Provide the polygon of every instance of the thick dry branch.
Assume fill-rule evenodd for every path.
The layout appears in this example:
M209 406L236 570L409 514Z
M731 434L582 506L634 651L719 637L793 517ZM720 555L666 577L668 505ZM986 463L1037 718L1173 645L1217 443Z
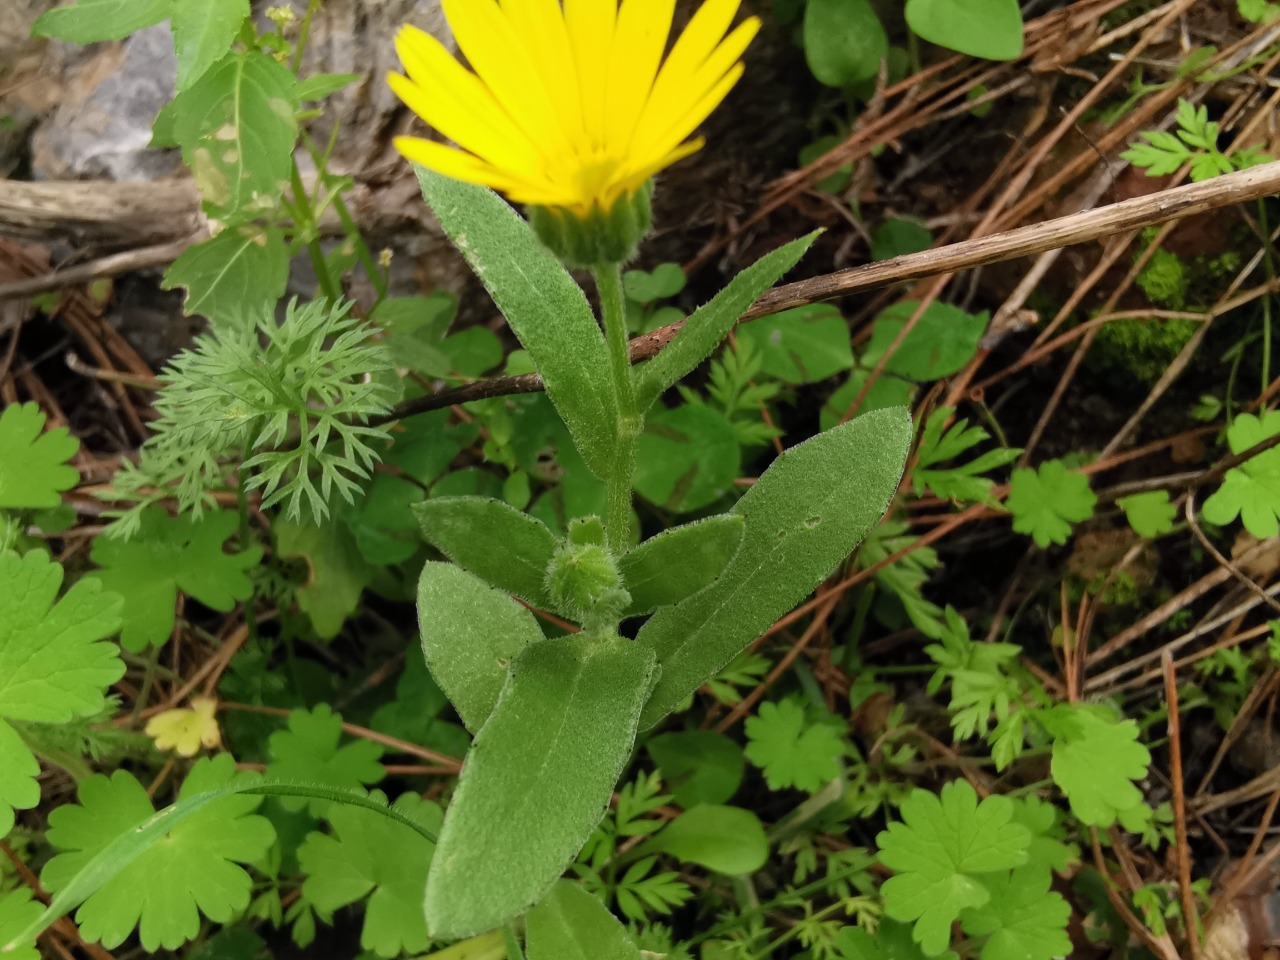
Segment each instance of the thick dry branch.
M737 322L742 323L790 309L896 283L923 278L1034 255L1194 215L1225 206L1280 193L1280 160L1202 182L1173 188L1040 223L780 286L764 294ZM383 423L477 399L542 390L542 384L536 374L484 380L406 401L379 422ZM633 364L650 359L675 337L686 321L681 320L630 341L630 353Z
M178 180L137 183L103 182L31 182L0 179L0 235L41 242L64 241L74 245L118 249L154 246L184 239L197 233L201 226L200 197L192 180Z

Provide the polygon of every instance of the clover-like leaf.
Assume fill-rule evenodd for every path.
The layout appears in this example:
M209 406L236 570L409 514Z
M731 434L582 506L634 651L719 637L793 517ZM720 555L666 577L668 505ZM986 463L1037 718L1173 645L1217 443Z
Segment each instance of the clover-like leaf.
M965 909L983 906L991 896L980 875L1008 870L1025 862L1031 839L1030 831L1013 820L1013 802L1004 796L989 796L980 803L972 786L963 780L945 784L938 795L917 788L901 806L902 823L893 823L877 836L881 861L896 872L882 887L887 914L895 919L914 922L913 937L931 957L944 952L949 942L951 925Z
M1201 512L1205 520L1218 525L1224 525L1233 521L1239 516L1248 532L1260 539L1275 537L1280 529L1280 448L1274 447L1227 471L1222 486L1204 502ZM1280 411L1269 411L1259 418L1251 414L1241 414L1234 419L1227 431L1227 440L1233 454L1239 454L1280 432Z
M174 519L159 507L151 507L142 512L138 534L130 539L96 537L90 555L103 569L93 574L105 588L125 597L122 643L129 651L140 652L150 645L164 645L174 627L176 597L180 590L213 609L225 612L252 594L252 584L245 572L259 563L263 552L259 546L250 546L236 553L224 553L223 544L239 526L236 514L228 512L205 513L200 517L182 516Z
M78 450L79 442L64 426L42 433L46 420L45 413L34 403L7 405L0 414L0 508L35 509L56 507L61 501L60 493L75 486L79 479L78 471L66 463Z
M298 851L299 864L307 876L303 884L303 896L320 911L328 913L367 897L360 946L388 958L404 953L421 953L428 945L423 905L428 867L435 847L425 837L373 810L335 804L325 814L334 834L310 833ZM444 817L439 806L410 792L398 798L393 808L437 833ZM383 799L378 791L371 796Z
M1045 461L1037 470L1023 468L1013 471L1009 494L1005 502L1006 508L1014 515L1013 530L1030 535L1040 547L1065 543L1071 535L1071 523L1082 521L1092 516L1096 498L1085 475L1077 471L1069 471L1060 460Z
M1143 796L1133 782L1146 776L1150 762L1150 753L1138 740L1139 728L1133 720L1118 721L1105 707L1061 704L1036 716L1053 737L1051 776L1068 798L1072 811L1081 822L1095 826L1110 826L1123 813L1143 802Z
M752 763L763 769L766 781L771 789L778 790L793 786L813 793L841 773L841 758L848 749L838 731L829 724L821 722L812 723L807 720L802 706L793 699L762 703L757 714L746 721L746 731L749 742L744 754Z
M253 880L240 864L256 862L276 840L271 821L253 814L262 797L238 793L213 801L175 824L161 842L151 844L125 868L91 895L79 908L75 918L85 939L97 940L110 949L122 943L137 926L144 950L175 949L199 934L201 912L215 923L227 923L248 906ZM96 854L122 834L134 830L156 813L144 787L128 771L118 770L110 778L95 774L80 783L77 803L57 807L49 816L48 842L62 851L48 862L40 875L43 885L54 892L67 885ZM179 801L254 775L237 772L230 754L198 760L181 786Z
M343 719L325 704L319 704L312 710L293 710L288 717L288 730L274 732L268 741L272 759L266 770L269 777L306 783L356 789L383 780L386 772L379 762L383 748L372 742L362 739L339 747ZM313 815L324 815L329 802L282 796L279 801L287 810L299 810L309 803Z
M966 933L988 937L981 951L981 960L1051 960L1072 954L1072 943L1065 930L1071 913L1070 905L1057 893L1049 890L1050 876L1048 871L1037 865L1031 865L985 881L991 896L983 906L965 912L962 921Z

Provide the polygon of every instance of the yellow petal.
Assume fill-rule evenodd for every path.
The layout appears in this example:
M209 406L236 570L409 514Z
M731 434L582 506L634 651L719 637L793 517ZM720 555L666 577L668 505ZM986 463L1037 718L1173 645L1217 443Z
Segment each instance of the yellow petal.
M670 30L674 8L674 0L623 0L618 16L610 65L606 103L608 154L620 158L624 156L653 85Z
M631 192L639 187L660 171L674 164L701 149L705 143L705 139L700 137L687 142L643 167L637 169L629 174L621 183L624 192Z
M758 31L759 21L753 17L739 25L693 74L678 78L679 83L661 91L662 101L657 90L633 140L632 152L644 156L664 153L674 148L716 108L741 76L744 68L738 59ZM665 77L660 77L656 86L663 86ZM732 81L725 82L732 75Z
M422 119L466 150L498 164L526 171L538 169L539 153L517 125L505 114L484 84L468 71L431 35L407 25L396 36L396 49L411 79L390 74L388 81L394 92Z
M443 0L442 6L460 49L502 108L540 150L545 160L561 157L570 151L560 118L543 86L528 43L517 35L502 9L492 0Z
M606 131L605 96L615 29L616 4L611 0L564 0L564 17L578 73L584 128L592 146L603 149Z
M181 756L188 757L194 756L202 748L215 749L221 745L221 735L216 719L217 702L204 696L191 699L192 708L179 708L161 712L150 719L145 728L146 734L154 739L157 749L172 750Z
M516 34L526 37L536 52L534 59L541 80L561 118L562 126L575 148L585 152L590 146L585 137L578 73L563 14L558 0L499 0Z
M508 191L524 182L519 179L513 178L509 172L499 169L483 160L460 150L420 138L403 136L393 138L393 145L405 158L451 178L504 191Z

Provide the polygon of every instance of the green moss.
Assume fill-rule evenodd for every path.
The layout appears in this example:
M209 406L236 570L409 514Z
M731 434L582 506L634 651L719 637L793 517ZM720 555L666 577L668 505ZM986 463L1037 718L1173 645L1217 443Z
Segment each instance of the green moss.
M1173 310L1180 310L1185 307L1190 283L1190 277L1186 265L1174 254L1164 249L1158 249L1136 277L1137 285L1154 305Z
M1124 319L1107 323L1101 327L1090 355L1095 364L1107 370L1123 372L1145 383L1153 383L1160 377L1197 329L1198 322L1188 319L1153 319Z

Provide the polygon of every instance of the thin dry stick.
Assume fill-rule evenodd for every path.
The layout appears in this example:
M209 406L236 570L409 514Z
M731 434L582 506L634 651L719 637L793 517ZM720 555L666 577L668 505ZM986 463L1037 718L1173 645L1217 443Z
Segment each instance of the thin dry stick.
M1170 778L1172 783L1178 878L1188 947L1191 960L1200 960L1201 948L1194 894L1191 884L1191 857L1187 839L1185 794L1181 750L1180 725L1176 679L1171 655L1166 651L1162 654L1170 747Z
M901 282L922 279L984 265L1040 254L1052 249L1095 241L1112 235L1199 214L1228 205L1280 193L1280 160L1197 183L1173 188L1032 225L853 268L777 287L757 300L738 322L747 322L787 310ZM372 422L383 424L455 404L498 396L541 391L544 385L536 374L481 380L402 403L389 414ZM682 320L631 340L630 353L633 364L653 358L675 337L686 321Z
M73 267L22 280L0 285L0 301L31 296L90 281L102 277L112 276L146 267L167 264L178 258L189 246L204 238L203 232L187 238L107 256Z

